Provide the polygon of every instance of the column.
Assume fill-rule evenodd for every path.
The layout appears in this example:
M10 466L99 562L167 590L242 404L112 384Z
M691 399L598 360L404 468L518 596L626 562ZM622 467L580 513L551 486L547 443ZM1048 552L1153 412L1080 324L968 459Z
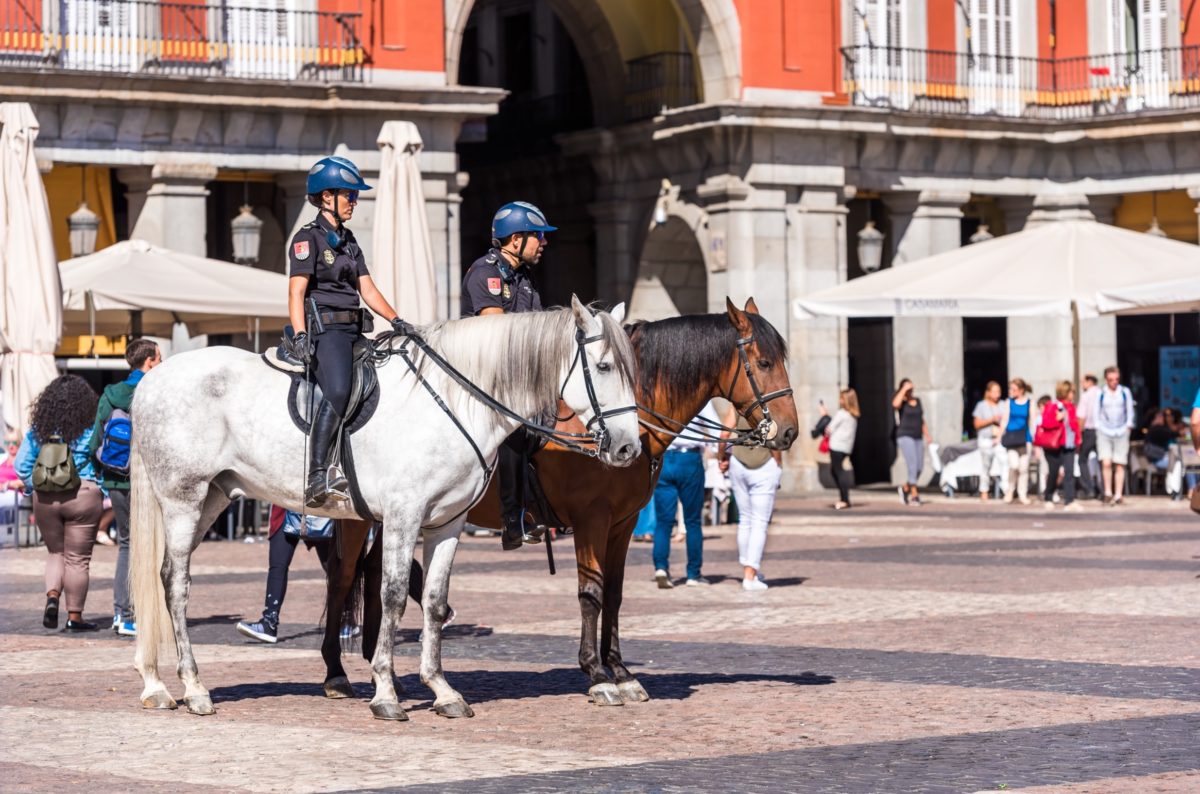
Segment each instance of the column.
M893 361L896 382L906 377L912 380L923 405L925 418L931 437L938 443L956 443L962 436L963 390L963 338L961 318L925 318L899 317L893 323ZM889 210L892 228L893 267L902 267L907 263L961 246L962 206L971 198L967 192L926 190L919 193L894 193L883 196ZM903 477L903 463L893 464L893 482ZM927 480L933 476L932 468L926 467L925 476Z
M115 170L116 178L126 187L125 195L127 203L127 227L123 233L130 238L134 237L133 231L136 223L145 205L147 193L152 185L151 174L152 169L148 167L123 167Z
M306 194L307 178L307 172L288 172L276 175L275 182L282 194L285 214L284 223L285 245L287 245L298 230L313 219L317 212L316 208L308 203Z
M139 238L175 251L201 256L208 256L206 229L207 225L206 201L209 194L206 184L216 178L217 170L215 166L204 164L158 163L151 170L148 189L141 193L135 175L131 175L130 194L131 237ZM136 204L141 204L140 211L133 215Z
M423 184L435 267L438 301L437 315L439 320L458 318L460 309L461 284L463 272L461 257L461 191L468 185L468 175L464 171L451 174L426 175Z
M1003 214L1005 225L1004 234L1012 234L1023 230L1033 206L1033 196L1000 196L995 198L995 204Z
M613 304L630 301L636 278L639 253L636 249L638 214L636 203L620 198L608 198L588 204L588 210L595 221L596 249L596 294L598 299Z
M831 410L836 406L838 391L847 384L847 324L843 318L796 320L786 310L796 298L846 281L847 256L846 201L852 193L842 186L801 186L799 195L787 205L786 251L785 312L790 363L789 369L800 426L801 434L786 457L784 489L794 492L813 492L819 490L817 454L818 443L805 431L816 422L818 400L822 399Z
M743 306L745 300L754 295L761 310L776 322L777 311L765 309L759 297L770 301L768 291L780 298L784 295L777 282L774 290L767 290L765 283L759 290L756 276L761 269L766 269L768 263L757 261L754 207L749 199L754 189L740 177L732 174L722 174L709 178L696 189L697 203L708 213L708 250L704 252L709 271L707 295L709 312L724 312L726 295ZM777 240L782 236L777 228L774 236ZM777 262L775 270L783 266Z

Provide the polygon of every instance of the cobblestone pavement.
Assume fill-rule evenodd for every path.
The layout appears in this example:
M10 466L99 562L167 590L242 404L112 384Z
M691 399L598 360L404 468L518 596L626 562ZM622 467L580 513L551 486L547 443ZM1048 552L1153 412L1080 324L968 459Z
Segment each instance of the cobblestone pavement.
M141 711L131 642L110 633L71 637L40 627L43 550L0 551L1 790L314 791L414 789L434 791L983 791L1200 791L1200 520L1181 505L1135 498L1128 507L1069 514L980 504L962 498L913 510L876 496L850 512L834 514L824 500L781 501L763 563L772 589L759 594L741 591L735 527L706 528L704 571L714 585L657 590L646 544L631 548L622 621L626 657L653 699L619 708L591 706L576 662L579 622L568 542L556 544L560 575L549 577L540 548L502 554L495 538L464 538L450 592L458 616L444 644L449 679L475 708L475 719L451 721L433 715L430 692L417 680L417 617L410 611L401 625L397 667L411 721L397 724L371 720L369 666L358 656L345 657L359 699L325 700L318 646L323 579L314 553L296 554L279 645L258 645L233 631L236 620L258 615L265 578L266 543L204 543L196 554L190 620L202 676L218 707L215 717ZM116 554L97 547L87 617L105 621ZM182 692L169 661L162 670L176 696ZM673 566L682 573L685 549L673 545Z

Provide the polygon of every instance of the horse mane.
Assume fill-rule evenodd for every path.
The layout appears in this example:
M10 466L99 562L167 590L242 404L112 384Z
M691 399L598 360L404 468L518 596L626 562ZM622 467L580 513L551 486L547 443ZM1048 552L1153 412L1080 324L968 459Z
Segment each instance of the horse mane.
M575 319L571 308L553 308L546 311L482 316L439 322L420 330L428 344L483 391L519 414L530 416L557 405L562 384L562 366L575 355ZM606 313L599 313L606 352L612 350L615 368L626 385L635 383L636 360L631 342L616 321ZM433 365L423 356L420 366L424 371Z
M639 321L625 326L638 358L638 399L644 402L650 401L659 389L671 403L695 394L698 385L724 369L737 342L737 332L726 314L714 314L685 315L651 322ZM747 313L753 329L755 342L766 357L779 362L786 362L787 354L786 342L769 321L757 314Z

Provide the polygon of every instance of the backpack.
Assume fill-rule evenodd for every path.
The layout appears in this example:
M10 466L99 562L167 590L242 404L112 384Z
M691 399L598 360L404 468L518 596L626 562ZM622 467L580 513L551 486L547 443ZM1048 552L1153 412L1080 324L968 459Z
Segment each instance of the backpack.
M41 448L35 461L31 477L35 492L48 493L58 493L76 491L80 486L80 478L73 457L72 451L59 435L54 435Z
M97 461L107 470L116 474L127 477L130 470L130 449L132 429L130 413L119 408L114 408L103 429L102 441L95 453Z

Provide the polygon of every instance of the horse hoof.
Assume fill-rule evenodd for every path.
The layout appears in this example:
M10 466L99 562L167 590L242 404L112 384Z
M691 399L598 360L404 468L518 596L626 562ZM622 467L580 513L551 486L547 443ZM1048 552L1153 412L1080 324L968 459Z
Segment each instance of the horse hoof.
M156 691L141 700L143 709L160 710L174 710L178 707L176 702L166 691Z
M616 685L612 683L600 683L593 686L587 691L593 703L600 706L621 706L625 704Z
M339 676L330 679L324 682L324 692L326 697L332 699L354 698L356 696L351 684L346 676Z
M463 701L452 701L442 704L434 704L434 710L438 715L449 718L469 718L474 716L473 710Z
M398 702L386 702L371 702L370 707L371 711L375 719L393 721L406 721L410 718Z
M649 700L650 696L641 684L635 679L631 679L617 684L617 688L620 695L624 702L628 703L635 702L645 702Z
M215 714L215 709L209 696L193 696L195 697L185 698L185 702L188 712L195 715L205 716Z

